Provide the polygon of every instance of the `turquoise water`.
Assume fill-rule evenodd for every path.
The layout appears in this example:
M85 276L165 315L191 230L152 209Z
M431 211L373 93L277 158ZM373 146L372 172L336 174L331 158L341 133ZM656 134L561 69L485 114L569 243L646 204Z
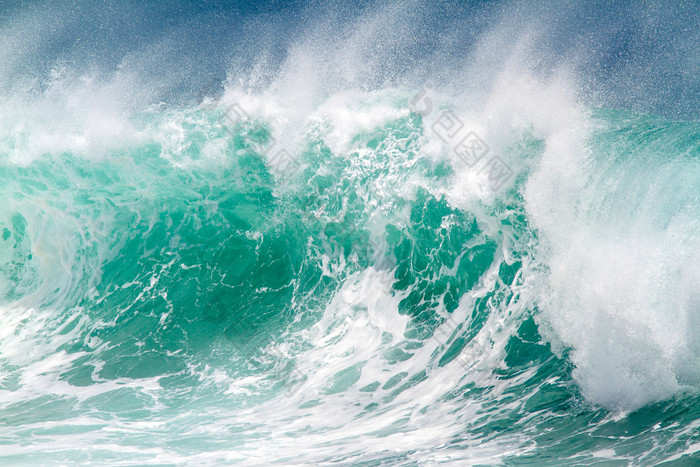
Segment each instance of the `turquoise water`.
M534 463L653 463L673 459L685 466L698 445L697 327L692 288L697 263L681 263L686 251L697 245L699 125L600 109L586 115L594 129L584 138L583 184L556 187L546 178L547 142L529 130L513 135L501 155L526 167L500 191L468 199L462 179L476 172L447 157L432 160L424 155L433 135L420 114L408 112L409 95L392 92L370 99L396 112L371 129L348 132L343 150L329 148L335 122L309 124L290 169L280 173L259 152L274 131L263 119L231 125L220 117L226 106L168 111L154 109L133 119L134 129L146 135L140 142L92 160L69 151L2 166L2 396L4 462L172 462L193 461L417 463L446 460L513 465ZM601 279L612 266L605 259L581 260L577 247L591 241L637 265L656 260L656 253L635 248L640 244L669 236L671 258L641 275L623 269L660 301L653 307L629 297L616 304L621 278ZM579 244L559 246L555 232L543 247L542 235L568 215L573 208ZM527 210L560 188L543 222ZM665 372L647 360L635 360L651 351L667 360ZM580 313L606 318L605 324L577 323ZM609 245L599 232L623 230ZM165 129L175 121L180 130L174 143ZM598 286L563 298L557 291ZM620 329L630 333L621 344L611 338ZM669 329L662 319L692 324ZM574 206L558 205L568 195L577 200ZM651 389L638 379L657 377ZM562 312L552 304L579 308ZM559 335L543 337L540 327Z
M0 114L0 465L438 465L695 465L700 463L700 130L687 77L677 77L662 94L669 103L639 97L659 86L655 70L637 87L615 95L619 82L600 84L610 95L592 98L580 81L563 72L540 75L521 59L535 52L518 49L496 66L491 63L513 31L497 21L481 32L466 69L482 74L460 75L445 57L415 64L423 52L400 27L433 10L397 6L343 19L339 54L334 34L291 38L286 58L268 56L258 68L234 65L223 82L196 79L187 99L168 54L180 47L166 41L129 53L111 72L84 66L73 58L97 57L113 38L52 62L47 76L27 71L6 44L45 19L9 10L1 23ZM257 17L246 28L283 24L293 5L238 9L236 15ZM374 69L383 67L401 76L400 57L415 68L430 69L431 80L383 78ZM222 59L200 38L199 49L179 64ZM369 50L364 38L389 39L405 49ZM623 67L646 64L629 45ZM145 29L125 42L152 40ZM674 92L688 93L690 99L673 105ZM167 77L158 75L154 62L168 70Z

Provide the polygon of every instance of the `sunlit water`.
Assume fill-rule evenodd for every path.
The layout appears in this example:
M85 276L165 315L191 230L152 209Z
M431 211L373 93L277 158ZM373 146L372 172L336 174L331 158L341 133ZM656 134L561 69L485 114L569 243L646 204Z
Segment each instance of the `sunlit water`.
M690 23L697 6L627 6L594 13L574 2L555 12L545 6L501 5L276 6L239 4L208 7L185 1L178 8L128 5L5 7L0 26L0 464L204 464L517 465L694 465L700 448L700 125L697 121L697 58ZM663 85L659 69L640 73L650 62L676 73ZM657 50L679 32L666 60ZM646 22L631 28L617 14ZM474 22L470 35L460 26Z

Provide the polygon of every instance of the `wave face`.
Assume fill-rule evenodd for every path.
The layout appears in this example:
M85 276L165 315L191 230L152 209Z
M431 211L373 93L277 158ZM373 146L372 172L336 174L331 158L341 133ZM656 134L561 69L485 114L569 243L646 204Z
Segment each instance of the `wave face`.
M283 464L424 465L432 463L530 465L691 465L700 453L700 145L696 5L624 5L593 12L585 4L476 4L300 5L296 3L211 5L183 2L175 6L45 4L30 10L0 8L0 449L1 464Z

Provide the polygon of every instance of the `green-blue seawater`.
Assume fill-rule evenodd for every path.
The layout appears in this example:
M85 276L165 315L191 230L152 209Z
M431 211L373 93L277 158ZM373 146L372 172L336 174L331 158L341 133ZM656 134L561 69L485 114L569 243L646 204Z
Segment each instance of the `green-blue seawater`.
M405 26L419 11L436 21L439 15L396 5L397 10L362 10L337 29L294 38L286 55L256 62L234 61L229 76L210 87L177 80L212 57L216 39L198 37L195 55L161 75L157 67L189 45L182 41L149 42L148 26L137 22L119 41L155 44L119 56L73 42L67 32L40 32L65 38L41 50L47 73L9 45L46 18L8 8L0 25L0 201L0 465L606 465L700 466L700 125L690 77L679 77L668 95L608 82L604 99L589 98L599 82L589 76L588 88L557 67L545 74L521 37L501 66L499 55L523 12L489 23L470 56L484 71L456 74L452 61L427 54L428 40L416 46ZM297 6L258 10L238 5L249 38L260 24L277 24ZM85 36L113 10L83 20L66 9L57 17ZM217 10L206 17L220 38L230 18ZM437 63L433 79L401 79L411 67L428 70ZM686 100L674 108L638 96L650 95ZM489 8L469 4L475 20L495 13ZM179 32L181 15L157 10ZM200 89L197 98L172 99L185 89ZM258 41L288 40L278 28ZM635 62L635 46L627 45L626 71ZM381 66L393 69L391 77L366 71ZM117 63L111 72L93 67L92 62ZM601 76L614 66L600 58ZM373 49L364 36L391 49Z

